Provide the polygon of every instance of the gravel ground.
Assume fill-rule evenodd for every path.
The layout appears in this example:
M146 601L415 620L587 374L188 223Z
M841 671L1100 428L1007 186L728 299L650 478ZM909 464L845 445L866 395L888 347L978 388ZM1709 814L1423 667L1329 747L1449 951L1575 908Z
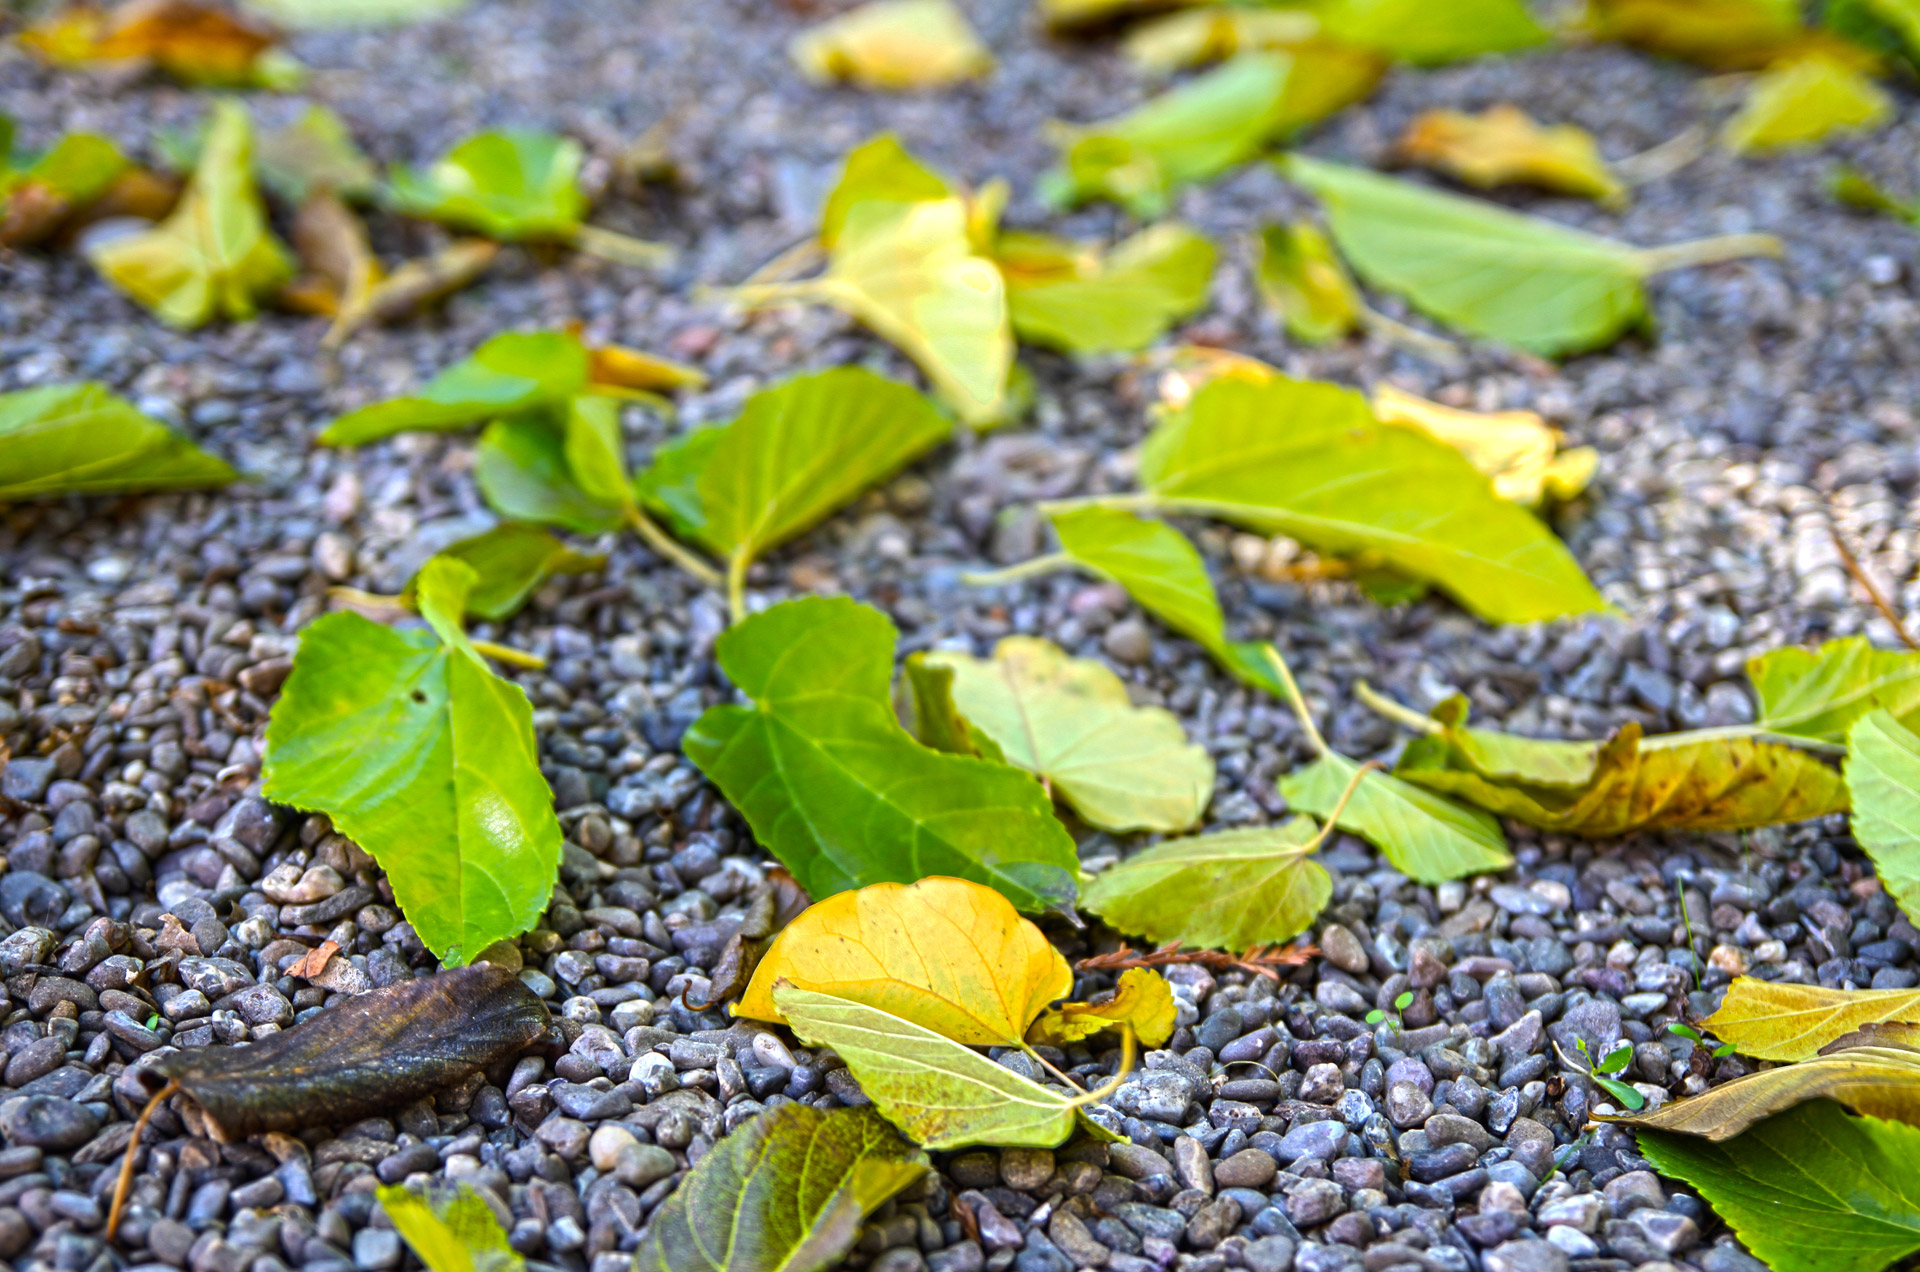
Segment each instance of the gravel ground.
M697 360L714 377L683 420L725 419L752 390L800 369L862 361L906 372L892 351L822 309L741 317L698 303L692 284L733 282L801 236L848 148L884 126L956 175L1008 175L1016 221L1038 221L1031 179L1049 159L1041 122L1098 118L1146 92L1110 48L1051 45L1033 33L1023 5L983 0L970 9L1003 60L986 84L922 100L822 91L800 83L780 51L802 16L745 0L482 0L467 15L400 31L300 37L311 93L339 110L379 159L426 159L486 126L544 125L581 136L593 148L601 221L684 249L680 274L660 280L583 259L515 252L441 316L357 337L331 366L317 352L322 323L273 313L249 325L169 333L69 257L0 258L0 388L99 378L185 428L257 478L220 494L21 505L0 512L0 1255L16 1267L102 1272L129 1264L197 1272L381 1272L411 1261L372 1201L376 1183L440 1174L481 1187L536 1271L622 1272L647 1216L704 1149L755 1111L786 1098L830 1105L862 1098L843 1069L675 999L696 996L767 860L676 744L698 712L728 697L710 659L725 617L718 596L697 591L630 538L611 540L605 574L543 588L526 612L487 635L546 654L546 671L514 677L526 688L570 845L544 927L521 939L526 979L551 1002L560 1042L391 1119L217 1147L163 1109L118 1249L101 1239L113 1172L142 1096L129 1067L163 1046L228 1045L435 965L400 918L380 870L322 819L274 809L257 796L261 737L297 632L336 584L391 591L432 551L484 526L466 438L410 437L348 453L312 450L309 438L328 418L406 388L500 330L583 320L590 335ZM1510 875L1424 888L1391 871L1362 843L1331 846L1335 895L1317 936L1326 958L1276 983L1237 972L1173 974L1183 1024L1113 1101L1113 1148L962 1153L872 1219L848 1265L911 1272L1745 1272L1756 1267L1699 1200L1648 1173L1624 1132L1578 1137L1597 1095L1552 1044L1636 1045L1629 1078L1680 1095L1744 1070L1712 1059L1664 1028L1740 973L1819 984L1910 987L1920 938L1881 890L1839 820L1741 836L1645 836L1596 844L1513 830L1519 865ZM1784 236L1785 261L1720 265L1653 284L1659 343L1557 367L1482 349L1446 370L1369 341L1309 352L1289 345L1257 308L1243 238L1260 223L1304 209L1259 165L1182 196L1178 212L1229 245L1214 304L1189 334L1277 362L1291 372L1365 385L1384 378L1450 402L1535 408L1604 455L1593 491L1559 525L1623 617L1495 631L1436 601L1383 610L1340 584L1280 582L1267 545L1194 526L1242 635L1274 637L1344 751L1368 755L1391 747L1392 731L1346 695L1361 678L1424 707L1456 687L1511 729L1592 737L1630 719L1654 730L1730 723L1750 716L1743 661L1752 653L1864 630L1893 637L1850 593L1827 528L1834 524L1915 609L1914 235L1834 209L1820 192L1832 149L1901 184L1911 182L1912 103L1878 138L1831 148L1827 155L1737 162L1714 153L1641 191L1618 215L1560 199L1526 206L1643 243L1767 229ZM1032 500L1123 484L1152 383L1122 361L1033 356L1038 403L1020 428L962 441L775 555L754 572L757 598L841 590L883 608L912 648L946 644L982 653L1011 631L1106 657L1142 699L1164 703L1217 758L1216 827L1273 820L1276 776L1308 757L1286 709L1228 681L1193 647L1145 622L1114 589L1066 576L981 594L958 581L982 562L1014 561L1043 546ZM1725 87L1614 49L1560 51L1433 72L1396 71L1376 100L1330 124L1310 148L1374 160L1416 110L1515 100L1543 118L1586 125L1614 157L1649 147L1729 108ZM192 120L195 95L153 83L53 74L0 53L0 103L33 145L73 127L135 144ZM625 145L663 123L680 173L674 190L632 190L615 174ZM352 955L299 981L282 970L329 937ZM386 252L419 252L434 231L381 221ZM1402 1028L1369 1028L1361 1018L1413 989ZM1112 947L1112 934L1053 933L1071 957ZM666 434L635 412L628 421L636 463ZM1132 847L1101 834L1084 839L1090 869ZM1068 219L1085 234L1120 227L1108 209ZM301 99L259 98L257 114L277 122ZM1087 1074L1110 1070L1114 1054L1069 1053Z

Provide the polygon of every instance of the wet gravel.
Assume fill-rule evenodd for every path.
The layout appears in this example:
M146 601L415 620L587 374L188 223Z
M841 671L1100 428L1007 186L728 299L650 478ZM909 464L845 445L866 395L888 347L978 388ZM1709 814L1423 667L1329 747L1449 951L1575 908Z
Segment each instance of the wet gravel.
M101 1239L114 1170L143 1096L139 1070L163 1049L237 1044L432 969L377 866L322 819L268 806L256 793L264 726L298 632L337 584L394 591L430 552L485 526L466 438L409 437L345 454L310 447L317 426L341 410L408 388L499 330L575 320L614 340L698 361L714 378L681 412L682 424L727 417L751 391L799 369L858 361L905 374L899 358L819 309L740 317L704 303L689 288L737 280L801 236L849 147L881 127L970 180L1014 179L1016 221L1037 221L1031 178L1050 159L1040 124L1100 117L1146 91L1111 50L1037 38L1012 0L969 7L1002 60L986 83L930 98L884 98L804 86L785 66L783 39L805 20L744 0L477 3L465 16L398 31L308 36L293 50L316 69L308 94L338 109L382 160L426 158L484 125L563 128L590 144L600 221L677 242L683 264L668 278L518 251L443 314L361 336L330 364L317 353L321 323L272 313L252 325L168 332L67 256L0 258L0 388L99 378L255 476L222 494L58 502L0 509L0 1257L33 1272L189 1267L193 1272L381 1272L411 1264L372 1190L444 1175L476 1185L537 1271L622 1272L648 1215L717 1138L757 1111L790 1099L830 1106L864 1098L832 1056L680 1003L696 999L766 865L737 816L677 753L685 727L708 705L728 699L711 659L721 598L699 591L627 537L605 543L605 573L549 584L492 638L538 651L546 671L510 673L526 689L568 842L554 906L518 946L524 979L550 1002L555 1040L456 1089L389 1118L224 1146L192 1134L176 1105L157 1116L117 1247ZM1744 1070L1738 1059L1713 1060L1667 1024L1710 1009L1733 974L1832 985L1907 987L1920 981L1913 928L1848 839L1843 819L1744 835L1639 836L1616 844L1511 830L1519 866L1507 876L1413 885L1360 843L1341 838L1323 855L1337 883L1316 935L1325 958L1280 980L1179 968L1180 1028L1099 1115L1129 1138L1110 1147L961 1152L925 1188L888 1203L848 1262L886 1272L1746 1272L1757 1267L1698 1199L1655 1178L1619 1130L1580 1130L1604 1096L1564 1056L1633 1043L1625 1074L1654 1099L1700 1090ZM1785 644L1890 632L1853 597L1827 535L1837 525L1907 610L1916 608L1914 236L1834 209L1820 192L1833 150L1900 184L1917 137L1903 96L1901 122L1877 138L1841 144L1825 155L1734 161L1715 153L1639 191L1631 208L1528 198L1525 206L1645 244L1719 232L1771 230L1787 239L1784 262L1741 262L1657 280L1658 344L1635 343L1558 367L1473 348L1445 369L1372 341L1306 351L1258 310L1245 235L1304 205L1270 170L1257 166L1186 194L1178 211L1227 247L1212 306L1188 335L1267 358L1295 373L1363 384L1388 379L1459 404L1532 408L1602 450L1592 494L1558 517L1620 617L1495 631L1436 600L1383 610L1341 584L1287 582L1285 553L1255 538L1192 525L1220 580L1237 634L1276 639L1322 705L1332 741L1354 755L1388 750L1396 737L1347 692L1360 677L1421 707L1458 689L1479 718L1526 732L1591 737L1632 719L1654 730L1730 723L1750 717L1746 657ZM945 644L984 654L1001 635L1041 632L1078 653L1107 658L1135 689L1178 713L1220 767L1209 825L1267 822L1285 812L1274 778L1308 757L1286 710L1223 678L1192 645L1147 624L1114 588L1065 576L979 593L959 575L1045 548L1032 500L1124 486L1153 380L1123 361L1031 355L1037 402L1021 426L958 442L755 569L757 598L845 592L888 612L909 649ZM1595 130L1610 156L1643 149L1728 112L1726 88L1691 71L1607 48L1396 75L1317 136L1316 153L1371 161L1416 111L1515 101ZM78 127L104 131L135 147L192 120L200 99L152 81L56 75L0 52L0 104L29 145ZM660 125L678 176L672 185L638 187L622 171L628 145ZM436 232L376 218L376 244L390 256L430 246ZM633 411L627 422L635 462L677 426ZM1124 856L1134 841L1082 832L1088 869ZM304 979L287 970L323 939L344 955ZM1072 958L1111 948L1113 937L1052 932ZM1118 1056L1076 1050L1061 1066L1097 1078ZM1064 219L1077 233L1121 228L1108 209ZM267 121L294 114L301 97L257 99ZM1363 1018L1411 991L1411 1004L1389 1023Z

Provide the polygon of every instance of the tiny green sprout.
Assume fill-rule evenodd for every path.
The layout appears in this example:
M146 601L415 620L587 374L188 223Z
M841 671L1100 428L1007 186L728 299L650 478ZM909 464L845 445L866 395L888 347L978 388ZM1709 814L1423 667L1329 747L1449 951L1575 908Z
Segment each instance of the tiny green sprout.
M1624 1070L1632 1060L1634 1055L1632 1044L1624 1042L1607 1055L1596 1067L1599 1072L1610 1074Z
M155 1013L150 1013L145 1022L145 1027L150 1030L156 1029L160 1023L162 1018L156 1011Z
M1411 1005L1415 997L1414 991L1409 990L1397 995L1393 1001L1393 1012L1378 1008L1369 1011L1364 1018L1367 1024L1376 1026L1385 1023L1396 1032L1402 1028L1402 1022L1399 1014Z
M1668 1025L1669 1032L1704 1046L1706 1042L1705 1038L1696 1028L1681 1022L1673 1022ZM1722 1043L1711 1048L1710 1054L1716 1058L1724 1058L1734 1053L1735 1047L1734 1043Z
M1415 995L1412 991L1404 991L1394 999L1394 1007L1403 1013L1413 1003Z
M1377 1025L1386 1020L1387 1016L1386 1012L1382 1009L1376 1008L1368 1012L1364 1018L1365 1022L1371 1025Z
M1632 1043L1623 1041L1603 1059L1596 1060L1584 1039L1575 1037L1575 1047L1588 1062L1590 1079L1631 1111L1638 1111L1645 1106L1645 1097L1631 1085L1606 1075L1624 1070L1634 1057Z

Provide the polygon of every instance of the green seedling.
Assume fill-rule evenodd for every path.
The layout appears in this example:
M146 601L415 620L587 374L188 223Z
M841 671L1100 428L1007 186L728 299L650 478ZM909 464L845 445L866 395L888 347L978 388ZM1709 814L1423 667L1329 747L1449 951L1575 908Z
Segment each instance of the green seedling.
M1645 1106L1645 1097L1631 1085L1610 1076L1622 1071L1632 1062L1634 1055L1632 1044L1624 1040L1603 1058L1595 1058L1584 1039L1576 1038L1575 1047L1587 1061L1589 1078L1631 1111L1638 1111Z
M1706 1039L1695 1027L1682 1022L1671 1022L1667 1028L1670 1033L1693 1041L1696 1045L1707 1046ZM1724 1058L1733 1054L1736 1046L1732 1043L1722 1043L1711 1048L1711 1055L1717 1058Z
M1364 1018L1367 1023L1375 1026L1385 1023L1396 1032L1403 1028L1400 1013L1404 1012L1412 1003L1415 996L1412 991L1404 991L1393 1000L1394 1010L1391 1014L1384 1009L1377 1008L1369 1012Z

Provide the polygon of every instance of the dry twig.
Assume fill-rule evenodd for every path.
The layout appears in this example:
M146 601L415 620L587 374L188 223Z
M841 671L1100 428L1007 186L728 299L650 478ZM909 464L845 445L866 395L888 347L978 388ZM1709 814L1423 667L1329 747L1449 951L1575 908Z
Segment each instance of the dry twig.
M1911 650L1920 651L1920 644L1910 632L1889 599L1867 572L1845 542L1836 527L1829 525L1830 534L1847 572L1862 588L1875 608L1891 625L1904 644Z
M1289 947L1273 946L1252 948L1240 955L1208 950L1182 950L1176 941L1147 953L1137 952L1126 946L1110 953L1080 960L1074 965L1077 971L1116 971L1180 964L1196 964L1216 970L1242 970L1278 980L1276 968L1301 966L1319 952L1316 946Z

